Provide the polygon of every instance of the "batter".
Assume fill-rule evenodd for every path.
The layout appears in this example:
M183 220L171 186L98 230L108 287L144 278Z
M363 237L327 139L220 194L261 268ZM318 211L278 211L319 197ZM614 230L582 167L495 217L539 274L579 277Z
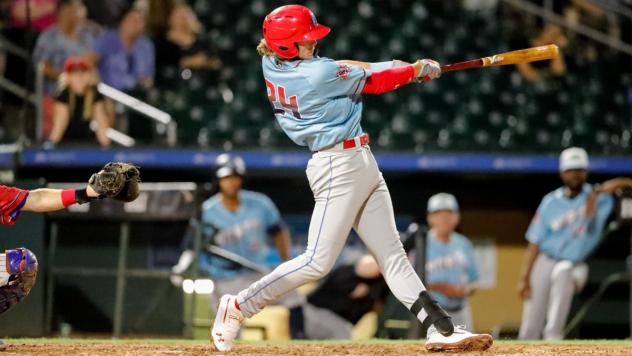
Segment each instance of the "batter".
M438 62L426 59L399 66L395 62L369 63L346 61L340 62L315 56L316 43L330 32L330 28L317 23L315 16L308 8L298 5L287 5L272 11L264 20L262 41L257 49L262 56L262 64L268 97L277 120L287 135L298 145L307 146L313 153L306 171L315 202L308 235L308 243L305 253L280 265L272 272L235 295L226 295L221 298L212 331L214 346L221 351L229 351L244 319L249 318L286 293L308 282L322 278L331 270L353 227L375 258L388 285L396 297L424 323L431 324L426 345L428 350L484 350L492 345L491 335L469 333L460 327L454 327L449 316L428 293L407 259L396 229L391 198L385 182L368 145L369 139L360 126L362 109L361 94L380 94L391 91L416 80L428 81L437 78L441 71Z

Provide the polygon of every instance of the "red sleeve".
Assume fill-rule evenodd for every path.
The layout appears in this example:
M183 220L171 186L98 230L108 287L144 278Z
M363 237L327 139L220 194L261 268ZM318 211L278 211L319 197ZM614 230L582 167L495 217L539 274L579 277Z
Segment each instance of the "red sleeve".
M371 94L380 94L395 90L401 86L409 83L414 78L414 69L412 65L409 65L401 67L395 67L372 73L372 74L366 81L365 85L362 90L362 93Z
M13 224L19 217L21 210L25 203L28 195L28 191L17 188L0 185L0 224Z

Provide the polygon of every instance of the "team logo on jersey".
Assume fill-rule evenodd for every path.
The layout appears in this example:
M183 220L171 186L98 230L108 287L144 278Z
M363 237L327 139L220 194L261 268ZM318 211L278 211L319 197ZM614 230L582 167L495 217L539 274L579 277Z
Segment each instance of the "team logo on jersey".
M337 77L341 78L343 80L347 80L348 76L348 75L350 72L350 67L346 65L340 65L338 70L337 73Z

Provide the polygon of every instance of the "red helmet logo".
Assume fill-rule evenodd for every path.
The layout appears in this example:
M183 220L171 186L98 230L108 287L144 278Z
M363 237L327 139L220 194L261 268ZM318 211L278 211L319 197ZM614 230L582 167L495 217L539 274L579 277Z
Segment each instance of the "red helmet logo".
M300 5L286 5L276 9L266 16L263 23L263 35L269 48L277 54L280 58L287 59L293 58L297 56L299 52L295 44L298 42L320 39L324 37L330 32L330 28L326 26L318 24L315 16L311 10L304 6Z

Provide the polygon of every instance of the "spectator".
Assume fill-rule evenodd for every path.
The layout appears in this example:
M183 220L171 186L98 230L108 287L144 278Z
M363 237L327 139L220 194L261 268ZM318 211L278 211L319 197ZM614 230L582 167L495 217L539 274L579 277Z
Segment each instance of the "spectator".
M57 80L59 76L63 71L65 60L72 56L79 56L88 54L93 44L94 38L91 32L84 29L82 25L85 19L85 8L81 0L60 0L57 9L57 23L52 27L43 32L39 37L35 46L34 55L36 62L44 62L44 74L46 79L45 86L45 94L52 95L55 93Z
M619 178L593 185L587 183L589 162L587 153L584 149L573 147L563 151L560 156L559 166L560 176L564 186L552 191L544 197L525 235L529 243L525 254L521 276L518 287L519 295L524 301L522 320L519 335L519 339L535 339L558 340L564 338L564 330L574 294L582 289L587 279L588 267L584 261L599 243L606 222L613 209L614 199L611 193L621 188L632 185L632 179Z
M147 3L148 15L147 31L152 38L157 38L161 35L166 32L171 11L178 2L183 0L165 0L161 1L150 1Z
M60 0L57 4L57 21L55 25L47 29L38 37L33 54L36 63L44 63L44 95L42 104L43 114L43 136L48 136L51 131L54 102L53 97L57 89L57 81L59 76L63 71L64 61L71 56L78 56L88 54L92 46L94 39L92 32L88 31L83 27L85 10L81 0Z
M96 123L95 131L97 139L100 145L106 147L110 145L110 141L106 134L109 124L105 108L104 99L94 84L94 76L87 61L81 57L69 57L64 64L65 73L60 77L61 89L55 100L53 128L50 138L51 144L57 144L61 141L76 143L88 143L93 142L95 135L90 127L92 122Z
M164 35L157 41L157 62L161 65L174 66L178 66L182 68L199 69L211 69L215 70L220 68L222 63L219 59L211 54L209 44L205 43L199 37L203 29L191 8L185 2L179 2L173 8L168 19L168 29Z
M56 7L58 7L58 0L13 0L10 7L11 21L13 27L25 29L29 26L39 32L43 31L54 24L56 19Z
M522 76L529 81L533 82L539 80L546 75L563 76L567 71L567 67L564 59L563 50L558 57L549 61L544 62L522 63L518 63L517 67ZM546 24L544 28L531 42L531 46L539 46L551 44L555 44L562 49L567 47L568 43L568 40L560 26L552 24Z
M128 91L140 88L145 89L152 87L155 68L155 58L153 42L144 34L145 26L145 13L139 6L134 5L124 12L117 28L107 31L97 38L94 44L94 50L92 58L98 65L100 75L103 82L119 90Z
M465 325L469 328L474 328L471 310L467 298L475 291L475 284L478 278L478 271L474 259L473 246L467 237L455 232L460 220L459 207L456 199L452 194L440 193L429 198L427 206L427 221L430 228L427 238L426 265L425 271L427 288L443 308L450 313L454 324Z

